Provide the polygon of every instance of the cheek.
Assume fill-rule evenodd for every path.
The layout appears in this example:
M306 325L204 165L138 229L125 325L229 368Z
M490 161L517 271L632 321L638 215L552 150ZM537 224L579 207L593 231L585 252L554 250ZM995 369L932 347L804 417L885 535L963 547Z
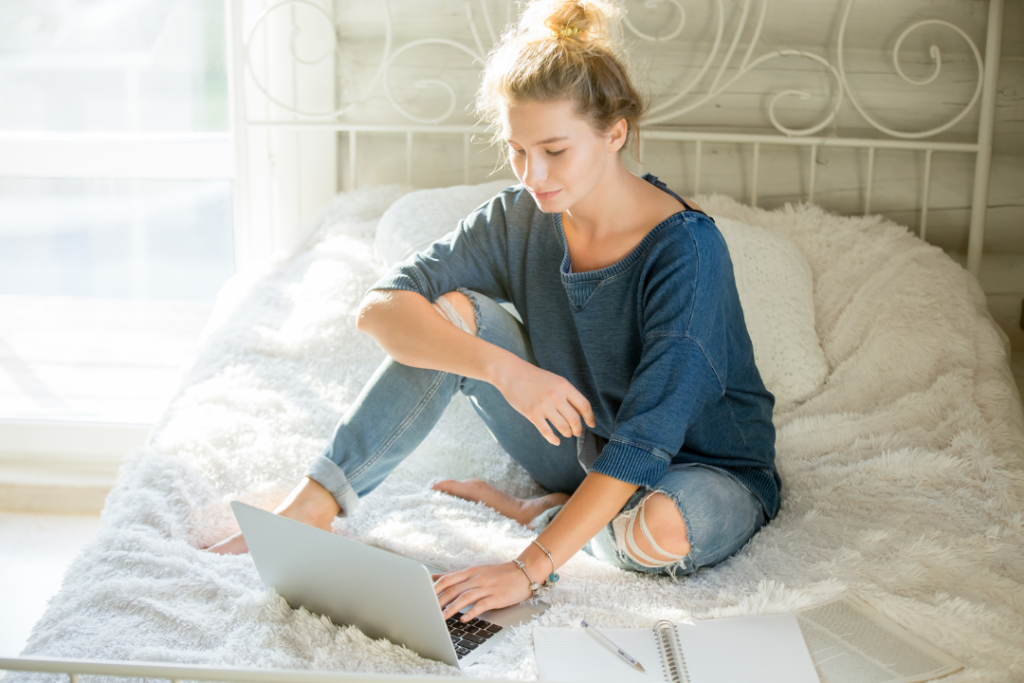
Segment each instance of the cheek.
M589 184L602 173L604 159L598 154L594 154L592 150L581 150L581 153L574 155L571 160L567 160L564 167L566 173L575 179L576 183L585 185Z
M522 155L510 154L508 156L510 166L517 178L522 179L525 164Z

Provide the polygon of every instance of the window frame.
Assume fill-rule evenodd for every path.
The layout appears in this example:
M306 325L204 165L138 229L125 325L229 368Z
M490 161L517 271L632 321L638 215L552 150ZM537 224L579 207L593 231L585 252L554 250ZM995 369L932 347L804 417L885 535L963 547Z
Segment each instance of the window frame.
M144 180L232 180L234 260L238 269L245 245L252 241L240 219L239 190L237 185L236 116L228 114L227 130L215 132L72 132L0 129L0 178L70 178ZM88 422L69 420L30 420L0 416L0 486L32 486L46 474L58 488L95 487L97 478L113 485L118 467L125 454L147 443L151 425ZM232 0L224 0L226 67L229 112L235 113L235 70L232 36ZM84 470L97 476L80 476Z

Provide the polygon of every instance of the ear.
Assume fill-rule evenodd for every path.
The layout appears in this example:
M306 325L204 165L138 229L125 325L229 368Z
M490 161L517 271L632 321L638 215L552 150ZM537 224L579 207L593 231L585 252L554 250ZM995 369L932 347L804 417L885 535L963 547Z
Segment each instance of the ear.
M622 148L626 141L628 130L628 124L625 118L620 118L607 132L605 136L608 143L607 150L608 153L616 153Z

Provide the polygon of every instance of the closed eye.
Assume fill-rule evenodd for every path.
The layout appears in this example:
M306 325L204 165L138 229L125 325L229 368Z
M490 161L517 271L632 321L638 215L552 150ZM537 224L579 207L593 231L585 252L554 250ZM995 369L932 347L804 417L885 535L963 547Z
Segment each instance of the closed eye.
M565 148L560 150L544 150L548 156L557 156L561 154L567 150ZM510 148L509 149L510 154L517 155L521 155L525 154L525 150L523 149Z

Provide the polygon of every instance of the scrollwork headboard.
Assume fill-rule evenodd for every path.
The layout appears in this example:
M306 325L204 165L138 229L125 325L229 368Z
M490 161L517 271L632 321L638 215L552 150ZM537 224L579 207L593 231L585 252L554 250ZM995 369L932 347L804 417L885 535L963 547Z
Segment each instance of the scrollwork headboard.
M840 0L836 3L774 0L791 17L772 23L775 6L770 0L646 0L627 3L621 35L642 86L651 94L652 105L641 135L641 161L658 163L661 175L683 192L719 191L755 205L771 206L801 198L844 213L877 211L879 193L900 186L901 206L883 208L927 238L933 186L940 181L943 196L960 193L964 210L947 212L961 231L968 206L967 265L977 275L985 227L1003 0L989 0L986 17L972 15L976 2L954 17L930 16L935 4ZM254 259L267 253L340 186L347 189L366 183L395 182L423 185L482 182L494 168L495 154L472 144L487 132L467 112L485 55L514 16L513 3L482 0L416 2L397 0L334 6L326 0L234 0L228 13L232 28L233 115L237 148L236 221ZM952 181L935 180L946 167L955 169ZM936 165L936 154L959 161Z

